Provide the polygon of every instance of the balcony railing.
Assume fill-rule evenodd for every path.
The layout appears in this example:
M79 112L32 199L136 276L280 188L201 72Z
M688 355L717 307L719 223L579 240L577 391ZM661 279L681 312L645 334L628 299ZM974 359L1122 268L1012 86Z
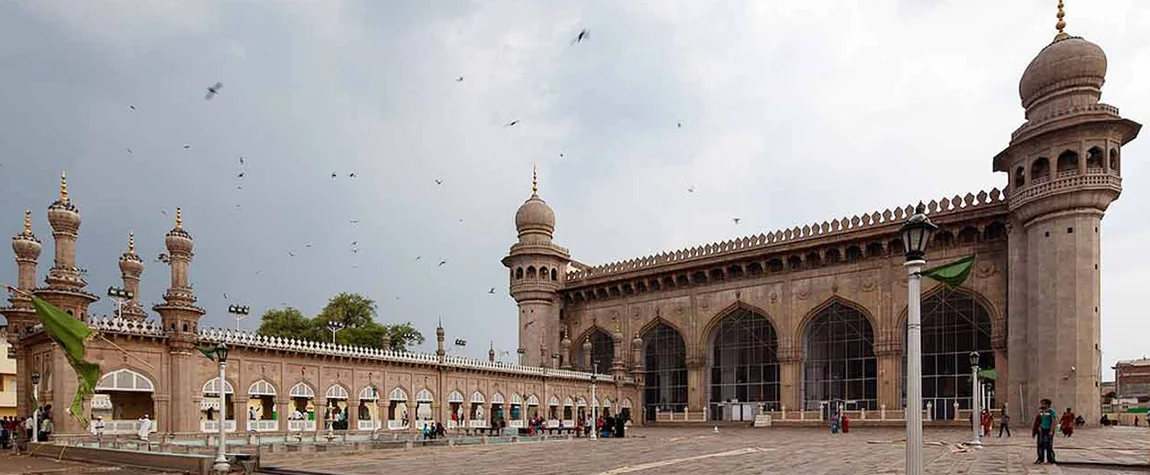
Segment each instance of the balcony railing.
M105 421L103 433L107 435L128 434L138 434L140 425L140 420L109 420ZM153 419L149 433L157 432L157 422ZM96 424L93 420L92 424Z
M525 424L523 420L512 420L508 422L508 427L515 428L522 428L526 425Z
M312 420L288 420L288 431L294 432L307 431L316 431L316 421Z
M379 421L373 420L357 420L357 430L362 431L373 431L379 428Z
M247 420L247 430L254 432L273 432L278 431L278 420Z
M486 420L469 420L468 423L468 427L473 428L485 428L489 426Z
M200 424L201 428L201 432L208 433L216 433L219 429L219 421L212 421L202 420ZM226 432L235 432L235 420L226 420L224 426Z

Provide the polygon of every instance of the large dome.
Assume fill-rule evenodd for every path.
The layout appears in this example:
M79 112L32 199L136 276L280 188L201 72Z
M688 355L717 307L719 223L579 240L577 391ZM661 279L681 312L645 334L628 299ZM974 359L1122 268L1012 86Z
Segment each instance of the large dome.
M538 195L533 193L531 197L522 204L517 211L515 217L516 228L520 234L530 231L543 231L550 235L554 230L555 222L555 215L553 210Z
M1026 69L1019 84L1019 91L1023 107L1028 108L1038 100L1053 91L1085 87L1099 90L1104 82L1107 66L1107 60L1104 52L1100 47L1080 37L1071 37L1061 32L1053 42L1042 50L1031 62Z

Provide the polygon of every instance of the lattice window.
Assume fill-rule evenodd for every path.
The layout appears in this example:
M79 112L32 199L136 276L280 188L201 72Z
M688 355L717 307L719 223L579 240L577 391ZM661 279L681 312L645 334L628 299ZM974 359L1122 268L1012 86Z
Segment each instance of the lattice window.
M589 371L592 370L592 363L598 365L594 368L600 373L604 373L612 366L614 355L614 340L608 333L600 329L595 329L588 337L591 343L591 349L590 362L586 362L586 355L584 352L582 344L577 345L575 350L575 360L572 362L579 367Z
M710 403L733 401L766 403L769 409L779 405L779 368L777 356L778 345L776 331L766 318L747 309L739 308L723 319L713 332L710 360ZM718 414L719 407L714 405L711 414Z
M292 387L289 394L292 398L314 398L315 394L314 390L308 385L305 383L301 382Z
M463 394L458 391L452 391L448 397L448 403L462 403L464 400Z
M483 404L485 401L485 397L481 392L476 391L471 395L470 399L471 403L476 404Z
M248 392L249 396L275 396L276 392L274 386L269 382L265 380L260 380L250 384Z
M529 406L538 406L539 404L539 400L537 396L533 394L527 397L526 404Z
M877 409L877 365L873 349L874 339L872 327L866 317L857 309L835 302L824 309L809 322L804 333L803 400L806 410L818 410L821 403L843 402L848 410L863 409Z
M395 387L389 394L389 401L407 401L408 397L407 393L400 387Z
M504 397L501 393L497 392L492 396L491 401L492 404L505 404L505 399Z
M644 333L642 338L644 343L645 394L646 416L648 421L654 421L656 407L664 411L679 411L686 405L688 391L687 370L685 362L686 352L684 340L673 327L660 323Z
M379 394L374 386L365 386L360 390L358 397L359 400L375 401L379 399Z
M431 402L434 400L433 395L429 390L423 389L417 393L416 398L416 402Z
M921 308L922 322L922 386L923 408L930 401L937 419L948 419L953 417L953 404L958 401L960 409L969 409L972 404L971 369L969 354L974 350L980 354L980 369L994 369L994 352L991 347L992 323L989 311L970 292L960 289L950 290L943 288L923 299ZM905 402L905 355L904 351L902 381L902 397ZM994 408L994 398L992 393L991 401Z
M202 394L214 394L218 395L220 391L220 380L217 376L204 384ZM224 380L224 388L225 394L234 394L234 389L230 382Z
M128 369L121 369L106 374L100 379L95 388L96 391L117 391L140 392L154 392L154 384L144 375Z
M348 393L347 389L342 386L337 384L332 386L327 390L326 394L326 398L330 400L334 399L339 400L344 400L348 399Z

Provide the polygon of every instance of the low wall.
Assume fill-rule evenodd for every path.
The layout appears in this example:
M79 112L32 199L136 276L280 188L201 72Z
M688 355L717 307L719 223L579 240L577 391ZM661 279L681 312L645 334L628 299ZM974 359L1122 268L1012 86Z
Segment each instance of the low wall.
M123 465L168 470L205 475L211 474L214 457L203 455L179 454L156 452L146 452L115 449L91 448L40 443L31 443L29 452L34 456L49 457L74 461L116 465Z

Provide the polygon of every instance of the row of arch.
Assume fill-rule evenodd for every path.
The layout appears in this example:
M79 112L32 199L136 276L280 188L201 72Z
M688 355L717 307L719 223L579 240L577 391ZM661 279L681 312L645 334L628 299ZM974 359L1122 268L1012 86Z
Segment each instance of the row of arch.
M802 324L798 330L800 373L798 400L803 410L817 410L833 401L844 401L850 409L878 409L879 376L873 318L860 306L841 299L831 299ZM969 290L938 287L924 296L922 304L923 398L941 411L950 410L955 402L966 409L971 403L969 352L979 352L983 369L994 368L994 352L992 348L992 313L977 294ZM710 323L704 331L706 352L704 375L708 404L718 418L723 406L732 403L761 403L777 411L781 403L780 359L793 358L797 355L780 355L779 336L769 315L746 306L738 306ZM659 320L641 332L643 343L642 353L646 382L644 402L647 417L653 419L656 410L681 410L688 404L687 346L681 333L669 323ZM612 339L595 336L603 331L595 329L589 336L592 354L610 361L614 347ZM904 339L906 324L904 319L899 325ZM903 378L899 375L883 375L885 379Z
M734 263L724 266L690 271L569 291L563 294L564 301L572 305L611 298L745 278L757 278L768 274L821 268L833 265L850 264L871 259L888 259L895 253L901 253L903 248L902 240L896 237L888 241L876 241L824 248L786 256L775 256L768 259ZM933 237L931 248L937 249L960 245L971 245L983 242L995 242L1006 238L1007 230L1005 223L993 219L980 226L968 225L951 229L943 228L938 230Z
M554 268L549 269L545 266L540 266L537 273L535 266L527 266L525 272L524 267L520 266L511 271L511 277L515 280L521 280L525 279L532 280L543 280L558 281L558 270Z
M1057 157L1052 170L1050 160L1044 156L1037 157L1029 164L1029 175L1026 166L1017 166L1014 175L1013 184L1016 189L1020 189L1030 183L1040 183L1059 175L1077 173L1082 164L1086 170L1107 168L1114 173L1120 173L1120 165L1119 152L1117 148L1111 148L1108 155L1102 147L1094 146L1087 151L1084 164L1080 163L1079 153L1072 150L1065 150ZM1108 158L1108 163L1103 162Z

